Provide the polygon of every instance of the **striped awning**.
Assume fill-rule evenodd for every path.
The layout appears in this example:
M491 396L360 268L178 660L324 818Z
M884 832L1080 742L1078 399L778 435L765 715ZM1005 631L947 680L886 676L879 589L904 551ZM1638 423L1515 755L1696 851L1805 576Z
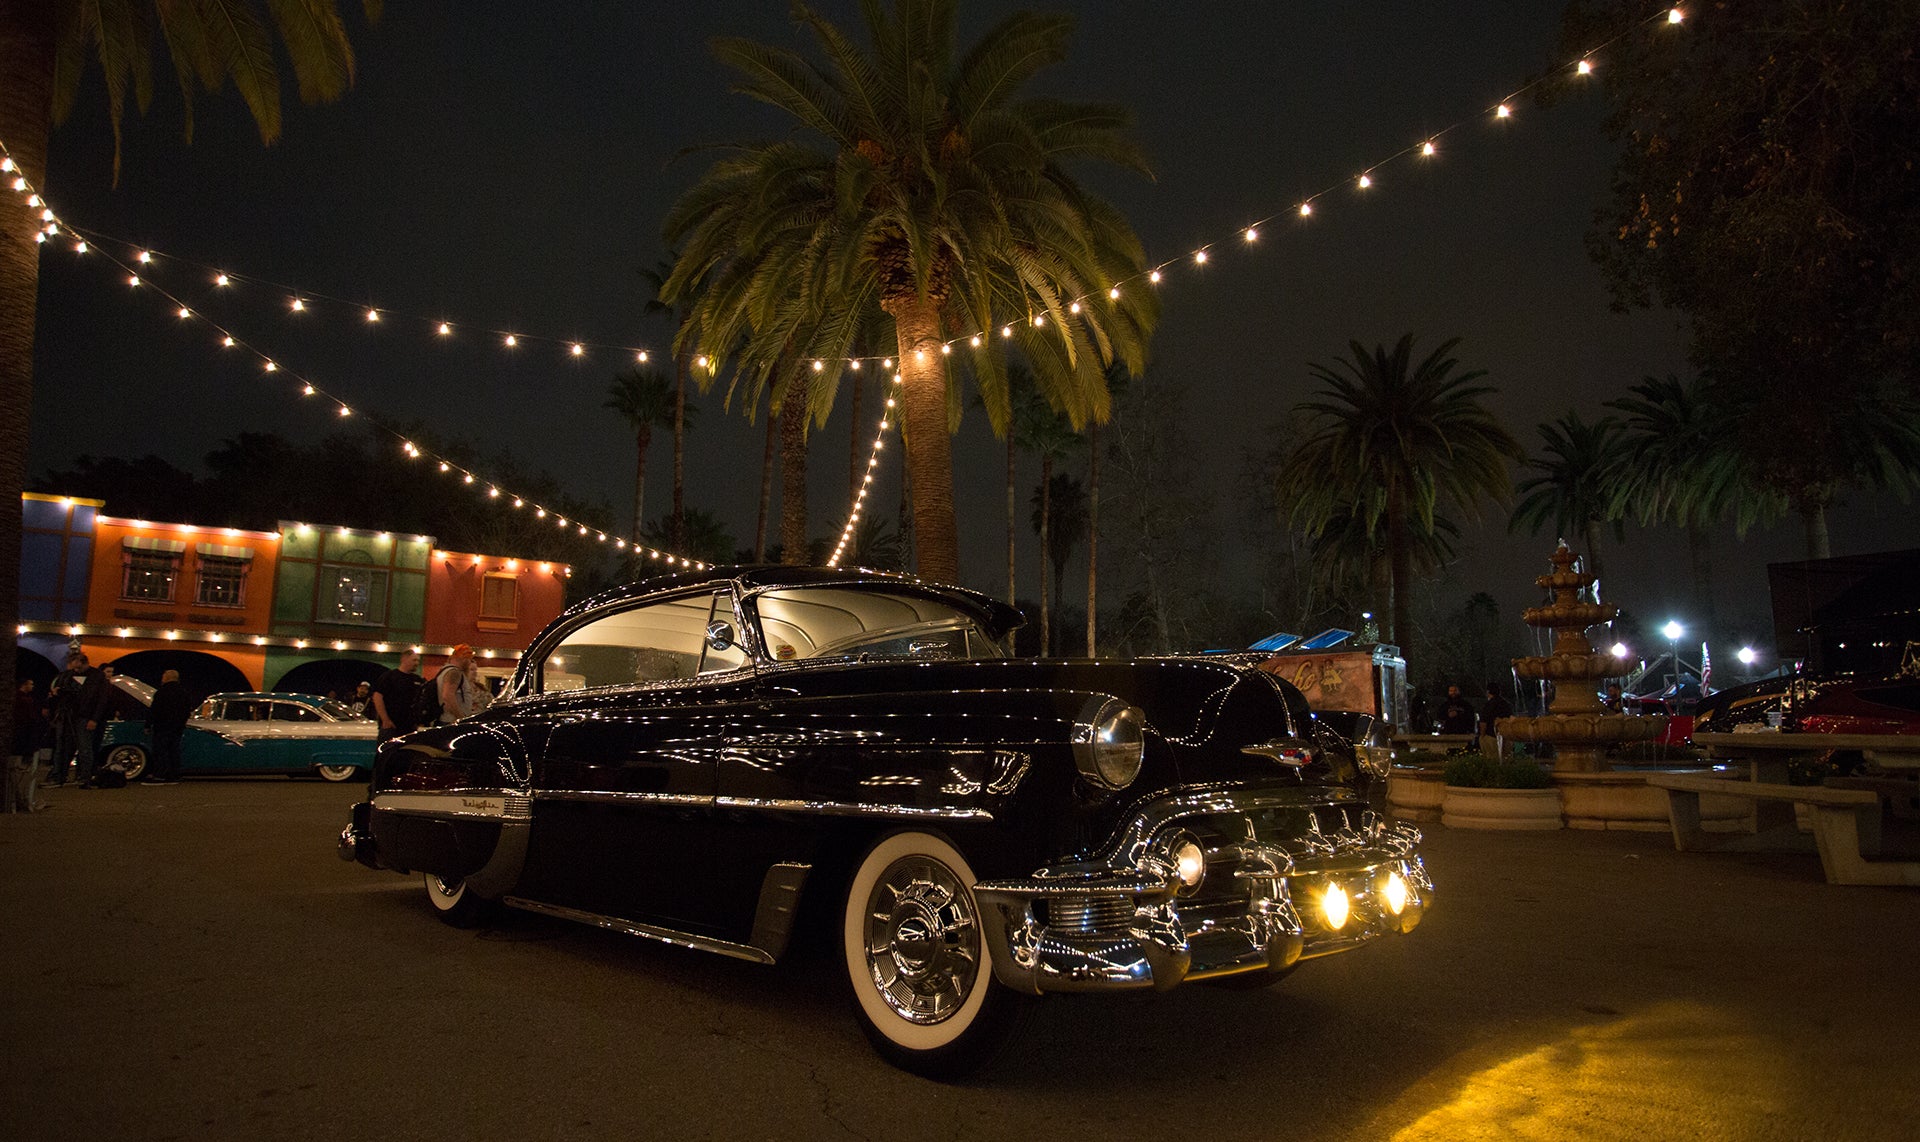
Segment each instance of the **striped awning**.
M122 547L127 550L160 552L177 555L185 552L185 542L151 537L128 536L122 539Z
M195 548L197 555L204 557L218 557L239 560L251 560L255 553L253 549L242 546L233 546L211 543L198 543Z

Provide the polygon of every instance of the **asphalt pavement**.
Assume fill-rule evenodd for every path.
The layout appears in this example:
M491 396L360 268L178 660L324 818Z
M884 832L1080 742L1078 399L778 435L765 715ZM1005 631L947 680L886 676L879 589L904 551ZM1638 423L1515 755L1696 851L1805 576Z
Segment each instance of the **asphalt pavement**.
M0 817L0 1138L15 1140L569 1139L1176 1139L1902 1140L1920 1124L1920 889L1830 887L1810 846L1789 852L1675 853L1665 833L1428 833L1427 856L1440 896L1417 932L1307 965L1275 988L1250 993L1196 985L1159 996L1052 998L996 1069L964 1084L937 1085L890 1069L871 1053L850 1017L832 956L815 949L771 969L524 914L470 933L434 921L416 880L338 861L333 842L362 786L258 778L112 790L53 789L47 812Z

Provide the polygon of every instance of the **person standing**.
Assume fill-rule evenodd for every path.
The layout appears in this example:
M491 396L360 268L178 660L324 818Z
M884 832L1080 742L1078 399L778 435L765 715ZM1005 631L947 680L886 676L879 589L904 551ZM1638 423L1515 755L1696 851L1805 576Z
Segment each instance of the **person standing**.
M1485 691L1486 700L1480 713L1480 736L1483 743L1489 740L1495 742L1497 752L1500 736L1496 723L1499 719L1512 716L1513 708L1501 693L1496 683L1488 682Z
M38 754L46 729L42 714L42 705L35 695L35 683L30 679L21 679L14 698L12 739L5 777L4 797L0 797L0 812L31 812L41 807L37 800Z
M157 785L176 784L179 779L182 740L194 703L177 670L169 669L163 672L161 685L154 693L148 713L148 724L153 748L152 765L142 783Z
M372 707L379 725L378 740L382 742L412 731L418 691L424 683L418 674L419 652L410 648L401 653L398 666L382 674L372 687Z
M357 717L373 717L370 711L371 707L372 692L371 683L362 681L357 684L355 691L346 703L349 708Z
M92 669L85 653L76 652L69 656L69 669L55 683L62 688L60 712L66 717L64 727L56 723L56 748L52 786L64 784L70 762L73 778L81 788L92 788L96 761L96 740L107 718L110 696L107 678L101 671Z
M1471 703L1463 697L1458 685L1449 685L1445 701L1441 705L1439 713L1439 733L1446 734L1475 735L1478 724L1477 714Z
M441 712L438 719L440 724L449 724L478 712L490 703L491 694L474 661L474 652L470 646L464 643L455 646L449 663L438 672L435 679Z
M51 683L42 713L50 728L52 752L50 770L44 783L49 788L65 785L76 743L73 718L77 712L75 704L81 683L75 674L75 666L81 656L77 650L68 654L65 667Z

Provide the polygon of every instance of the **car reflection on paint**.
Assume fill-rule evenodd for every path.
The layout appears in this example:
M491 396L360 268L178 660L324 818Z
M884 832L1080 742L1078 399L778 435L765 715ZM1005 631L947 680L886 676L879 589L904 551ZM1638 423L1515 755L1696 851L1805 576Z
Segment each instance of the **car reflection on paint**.
M232 692L210 695L197 709L182 735L181 772L183 776L310 775L337 782L366 777L371 769L379 727L337 700L296 693ZM126 719L108 723L103 741L103 763L120 768L130 781L141 777L151 763L152 740L144 719ZM150 705L152 688L137 680L117 678L139 688L143 706Z
M1070 661L1012 659L1007 648L1021 613L980 593L879 572L737 567L676 574L612 590L575 605L534 640L502 696L481 714L384 743L368 792L338 839L342 858L421 877L430 906L446 922L469 926L503 905L769 965L810 934L837 948L863 1032L889 1062L925 1075L962 1075L989 1060L1041 995L1166 989L1194 980L1251 988L1278 982L1300 963L1414 929L1432 897L1415 830L1380 819L1357 791L1352 760L1327 756L1301 693L1245 656Z

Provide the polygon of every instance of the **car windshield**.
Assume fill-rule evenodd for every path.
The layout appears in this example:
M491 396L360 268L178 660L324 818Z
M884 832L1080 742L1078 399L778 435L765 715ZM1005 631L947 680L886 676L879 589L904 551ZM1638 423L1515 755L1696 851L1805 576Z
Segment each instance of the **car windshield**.
M352 720L361 716L355 713L352 708L340 701L329 698L322 698L318 703L320 710L329 717L338 720Z
M974 613L935 596L868 588L814 586L765 590L752 597L751 604L768 657L780 662L824 657L873 656L960 659L1007 658L1007 648L989 636Z

